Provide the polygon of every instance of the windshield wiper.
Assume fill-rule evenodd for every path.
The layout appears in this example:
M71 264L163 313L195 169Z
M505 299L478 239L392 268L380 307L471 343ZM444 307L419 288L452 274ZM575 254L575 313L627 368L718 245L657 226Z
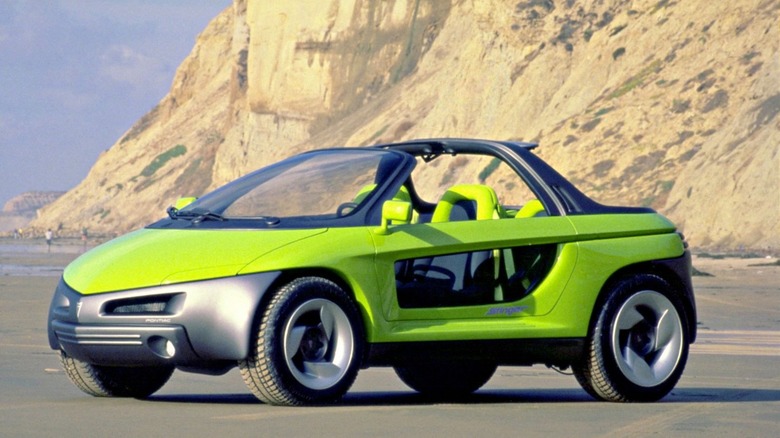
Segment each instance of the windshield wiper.
M207 210L198 209L183 211L178 210L174 207L168 207L167 212L170 218L175 220L180 219L187 219L196 224L206 220L226 221L227 219L221 215Z
M174 220L182 219L191 220L195 224L205 221L228 221L229 219L221 215L202 208L197 208L190 210L181 211L171 206L166 211L170 218ZM244 219L254 221L259 221L264 222L267 226L274 227L280 223L280 219L278 217L270 216L253 216L249 217L233 218L236 219Z
M179 216L178 209L172 206L169 206L166 211L168 215L170 218L175 220L179 218Z
M244 219L255 221L260 221L265 223L266 225L271 226L275 226L279 224L281 220L277 217L271 216L251 216L249 217L241 218Z
M228 220L226 218L219 214L207 211L200 214L191 221L196 224L206 220L224 221Z

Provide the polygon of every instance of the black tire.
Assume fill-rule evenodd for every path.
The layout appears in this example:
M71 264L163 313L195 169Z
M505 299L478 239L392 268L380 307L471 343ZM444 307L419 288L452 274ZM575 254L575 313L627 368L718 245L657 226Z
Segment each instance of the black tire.
M677 383L685 367L689 349L688 321L683 304L669 283L656 275L640 274L619 281L607 292L606 299L589 333L587 356L579 363L573 366L574 373L580 385L594 398L617 402L647 402L656 401L667 395Z
M322 404L336 402L346 393L353 383L360 368L364 345L363 328L357 307L347 293L331 281L317 277L303 277L295 280L277 290L262 313L254 339L254 349L246 360L239 362L240 371L245 383L256 397L266 403L276 405L289 405Z
M408 364L394 366L395 372L402 381L411 388L429 397L437 399L450 399L464 396L473 393L489 381L495 372L497 365L489 363L475 362L466 363L462 362L429 362L431 363Z
M147 397L160 389L169 379L174 371L174 367L114 367L93 365L73 358L61 351L60 356L62 365L70 381L82 391L96 397L130 397L142 399Z

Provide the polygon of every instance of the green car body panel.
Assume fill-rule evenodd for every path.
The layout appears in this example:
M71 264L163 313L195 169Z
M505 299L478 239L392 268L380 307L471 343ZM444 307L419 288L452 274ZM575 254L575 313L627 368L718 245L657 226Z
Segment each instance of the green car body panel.
M141 229L110 241L93 249L70 264L64 272L64 280L72 287L86 295L231 276L239 274L243 268L264 253L323 232L326 230L282 230L264 233L250 232L243 230L217 230L205 231Z
M446 139L414 142L363 149L304 154L243 178L199 200L190 197L168 210L171 217L93 248L68 266L52 301L49 319L49 343L67 357L99 366L175 367L192 372L221 373L252 355L256 324L279 290L301 278L322 278L343 289L359 313L361 355L360 366L409 364L418 352L430 348L453 360L478 350L497 364L579 364L602 307L609 303L612 286L633 275L655 275L674 287L681 303L677 308L687 343L695 341L695 307L690 280L690 260L684 240L672 222L652 210L602 206L592 202L529 151L534 145ZM436 204L423 201L409 181L415 158L427 162L441 155L482 154L505 161L534 194L520 214L520 206L476 204L479 220L448 220L461 195L484 191L482 186L462 186L450 196L446 210L435 212ZM350 186L340 191L335 185L332 203L326 188L307 203L303 194L284 194L275 202L273 190L261 188L288 177L317 193L316 163ZM287 203L312 210L311 216L280 215L266 209ZM462 258L470 265L452 278L439 276ZM359 175L360 165L380 167L376 174ZM427 291L444 296L442 300L418 297ZM356 163L340 168L340 154ZM131 333L133 342L112 342Z

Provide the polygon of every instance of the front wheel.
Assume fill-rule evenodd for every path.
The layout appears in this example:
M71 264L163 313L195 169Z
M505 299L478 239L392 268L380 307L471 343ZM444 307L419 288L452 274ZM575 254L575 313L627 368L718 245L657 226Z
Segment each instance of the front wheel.
M87 394L98 397L122 397L145 398L160 389L169 379L174 371L174 367L120 367L100 366L87 363L68 356L65 352L61 350L60 355L61 363L68 377L74 385Z
M671 286L659 276L642 274L621 281L612 287L590 333L586 359L572 367L579 383L591 395L602 400L624 402L646 402L659 400L670 392L680 378L687 360L689 345L688 324L684 307Z
M238 363L244 381L257 398L267 403L277 405L295 405L328 403L339 400L353 384L359 370L363 348L363 331L357 308L347 293L333 282L319 277L303 277L295 280L279 289L274 295L261 316L255 338L255 349L246 360Z

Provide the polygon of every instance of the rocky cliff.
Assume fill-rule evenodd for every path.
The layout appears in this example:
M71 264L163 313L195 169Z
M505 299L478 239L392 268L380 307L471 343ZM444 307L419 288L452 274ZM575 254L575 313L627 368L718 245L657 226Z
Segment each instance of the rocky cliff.
M780 25L780 0L743 0L732 2L653 0L457 0L301 0L293 3L238 0L204 29L192 52L178 70L169 94L102 155L83 182L42 212L35 225L41 228L60 223L73 230L88 227L93 232L121 232L150 223L179 195L200 194L246 172L301 150L333 145L362 145L387 141L436 136L520 139L540 142L539 154L601 202L652 206L677 222L695 247L768 249L780 247Z
M58 191L47 191L45 192L37 191L23 193L7 201L0 212L0 233L5 232L10 232L22 228L26 228L30 221L36 217L37 210L53 202L65 193Z
M7 201L2 210L3 213L23 215L35 216L37 210L53 202L66 192L50 191L43 192L37 191L26 192Z

